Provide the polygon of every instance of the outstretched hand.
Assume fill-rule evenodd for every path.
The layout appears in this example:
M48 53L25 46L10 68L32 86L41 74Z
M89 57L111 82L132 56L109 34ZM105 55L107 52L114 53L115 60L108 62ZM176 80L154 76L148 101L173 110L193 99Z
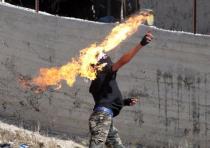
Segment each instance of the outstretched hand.
M131 100L130 102L130 106L132 106L136 104L137 104L138 100L135 98L131 98L130 100Z
M129 98L124 100L124 105L127 106L132 106L136 104L137 104L138 100L137 98Z
M142 39L140 43L143 47L144 46L148 44L152 41L153 37L153 36L151 32L147 32Z

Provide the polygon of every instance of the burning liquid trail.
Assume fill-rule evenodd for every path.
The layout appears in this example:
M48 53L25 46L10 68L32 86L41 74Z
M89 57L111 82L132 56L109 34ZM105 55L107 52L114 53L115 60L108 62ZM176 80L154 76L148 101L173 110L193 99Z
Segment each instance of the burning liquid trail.
M80 52L80 56L77 58L73 58L72 61L67 63L67 64L60 67L45 68L41 68L39 72L39 75L31 80L30 80L29 84L24 81L24 79L21 79L20 83L23 85L28 84L26 85L31 86L33 85L38 87L40 91L42 91L46 90L49 86L57 86L57 89L61 88L61 80L65 80L70 87L75 83L77 76L79 76L87 78L93 81L96 77L96 71L100 70L106 65L99 65L96 67L90 66L92 65L96 65L98 60L97 55L102 52L107 52L113 49L129 36L136 32L140 24L141 24L147 20L153 16L150 11L141 11L139 14L131 17L129 19L113 28L111 32L99 45L95 44L95 43L86 48L81 50Z

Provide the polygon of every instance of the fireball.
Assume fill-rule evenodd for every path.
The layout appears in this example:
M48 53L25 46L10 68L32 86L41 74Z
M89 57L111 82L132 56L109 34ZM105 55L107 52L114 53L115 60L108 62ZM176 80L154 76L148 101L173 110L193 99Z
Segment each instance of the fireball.
M60 89L61 87L61 81L66 81L67 85L71 87L75 83L76 79L79 76L92 80L96 79L97 71L102 70L105 65L105 64L102 65L97 65L98 59L99 61L99 55L103 52L108 52L112 50L117 46L123 41L136 32L140 24L147 22L148 25L152 25L154 20L154 18L153 14L151 10L145 10L129 18L125 21L124 22L119 24L112 29L112 30L107 36L101 43L97 45L96 43L91 44L90 46L81 50L79 56L75 58L74 58L66 64L62 66L58 67L46 68L40 68L39 73L38 75L30 80L25 80L25 82L22 78L19 82L23 85L27 85L23 87L25 88L31 86L36 86L37 90L45 91L48 87L53 86L57 88L55 89ZM93 66L91 65L96 65L98 66Z

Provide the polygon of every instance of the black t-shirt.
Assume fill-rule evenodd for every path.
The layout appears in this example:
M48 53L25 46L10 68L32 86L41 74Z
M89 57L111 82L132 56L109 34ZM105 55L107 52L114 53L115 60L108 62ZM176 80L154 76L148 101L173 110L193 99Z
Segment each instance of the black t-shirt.
M108 64L104 67L102 71L98 71L96 79L92 81L89 91L93 96L95 103L95 107L97 106L101 106L106 107L112 109L114 116L117 116L122 108L123 107L123 103L122 96L117 83L116 80L116 76L117 72L112 71L112 64L113 64L110 58L111 57L107 57L102 59L99 61L99 64L106 63Z

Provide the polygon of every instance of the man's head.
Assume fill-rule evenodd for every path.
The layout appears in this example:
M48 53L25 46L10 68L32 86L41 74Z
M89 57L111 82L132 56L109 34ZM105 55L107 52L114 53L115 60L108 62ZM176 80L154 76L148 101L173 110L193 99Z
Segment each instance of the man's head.
M106 59L108 57L103 50L102 50L98 52L96 56L97 57L97 61L99 61L103 59Z

